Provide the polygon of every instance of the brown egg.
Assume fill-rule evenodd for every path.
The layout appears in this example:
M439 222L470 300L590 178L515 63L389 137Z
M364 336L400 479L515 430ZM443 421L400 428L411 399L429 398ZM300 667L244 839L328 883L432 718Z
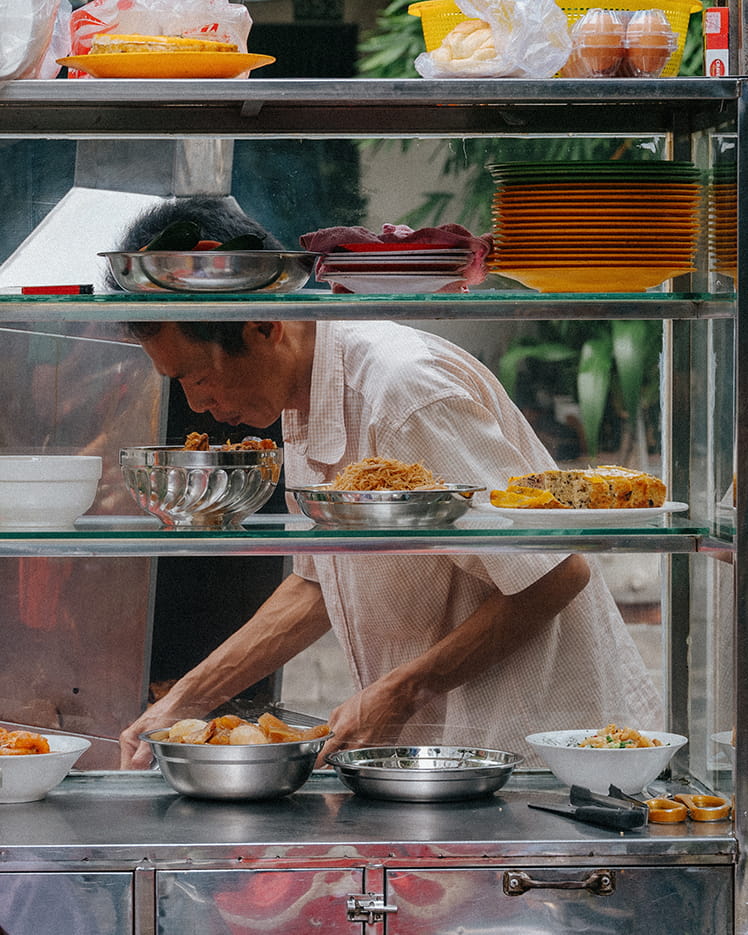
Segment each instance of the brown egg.
M659 77L677 44L677 39L663 11L654 9L637 11L627 23L625 38L625 56L621 70L622 75L638 77Z
M594 8L578 20L572 30L572 53L561 74L567 77L604 77L615 74L624 56L625 26L619 14L615 11Z

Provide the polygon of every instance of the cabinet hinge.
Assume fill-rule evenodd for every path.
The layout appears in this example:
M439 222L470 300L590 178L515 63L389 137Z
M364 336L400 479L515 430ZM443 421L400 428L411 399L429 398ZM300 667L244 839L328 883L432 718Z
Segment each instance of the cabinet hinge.
M350 894L347 898L347 920L353 922L363 922L367 924L374 924L382 921L386 914L397 912L397 907L385 903L383 893L368 893L366 894Z

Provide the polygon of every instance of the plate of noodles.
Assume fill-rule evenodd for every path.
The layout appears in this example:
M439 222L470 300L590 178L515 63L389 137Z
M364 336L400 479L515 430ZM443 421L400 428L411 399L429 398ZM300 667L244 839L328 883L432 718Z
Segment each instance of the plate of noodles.
M371 457L350 465L338 474L332 483L301 487L287 488L304 514L318 524L348 529L414 528L439 526L450 523L464 514L470 505L473 494L486 488L481 486L445 482L419 463L407 464L395 459Z

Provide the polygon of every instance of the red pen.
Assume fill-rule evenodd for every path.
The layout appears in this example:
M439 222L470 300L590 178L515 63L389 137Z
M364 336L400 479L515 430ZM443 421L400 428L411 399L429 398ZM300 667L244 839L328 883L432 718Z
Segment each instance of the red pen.
M75 285L57 285L25 286L21 287L21 294L26 295L41 295L45 294L58 295L93 294L93 284L77 284Z

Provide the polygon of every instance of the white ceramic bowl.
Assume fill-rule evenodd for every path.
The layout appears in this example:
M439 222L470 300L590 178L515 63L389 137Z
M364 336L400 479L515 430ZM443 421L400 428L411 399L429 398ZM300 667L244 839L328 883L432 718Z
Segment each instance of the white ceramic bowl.
M94 456L53 455L1 455L0 460L0 527L67 528L93 505L102 471L102 458Z
M578 747L582 740L596 733L597 728L584 730L548 731L529 735L525 739L541 757L558 780L567 785L580 785L594 792L607 795L611 783L627 794L634 795L642 791L665 769L676 752L687 743L687 738L681 735L663 732L640 730L641 734L648 738L660 740L663 746L619 749Z
M87 739L74 736L54 734L41 734L49 741L50 753L7 756L0 756L0 804L11 804L37 801L43 798L66 777L77 760L91 745Z

